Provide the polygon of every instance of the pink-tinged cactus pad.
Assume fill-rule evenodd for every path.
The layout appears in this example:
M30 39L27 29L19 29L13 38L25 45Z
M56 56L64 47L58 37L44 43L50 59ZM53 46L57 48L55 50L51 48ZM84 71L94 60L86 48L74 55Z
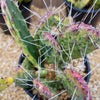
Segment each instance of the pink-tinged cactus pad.
M42 47L45 47L41 50L42 54L46 54L43 56L46 57L44 58L46 63L51 63L51 64L54 64L55 63L55 60L54 60L57 55L57 59L56 59L57 62L59 62L60 57L58 57L58 56L60 56L60 47L55 38L50 33L43 33L41 34L41 40L42 42L41 43L43 45ZM46 59L45 58L46 58Z
M50 46L53 46L55 49L55 47L59 47L58 43L57 42L53 36L51 34L47 33L44 33L42 34L45 40L48 40L46 41L50 43ZM47 44L48 46L48 43Z
M48 98L50 98L54 96L55 95L56 95L55 91L54 93L52 89L51 91L50 88L45 85L40 81L37 79L33 79L33 83L35 88L43 95ZM55 99L57 98L53 99L53 100L57 100Z
M58 37L58 40L57 40L60 46L61 45L64 49L68 55L68 57L66 57L66 56L65 52L62 52L63 56L63 58L66 58L65 60L66 62L66 59L69 60L76 59L86 55L87 54L98 48L100 44L100 32L99 30L95 28L90 25L89 25L82 23L75 23L77 24L70 25L66 27L62 35ZM71 52L71 57L70 59L70 54ZM69 51L70 49L70 52Z
M100 38L100 31L92 26L90 25L88 25L84 23L77 23L66 27L65 30L69 30L73 32L76 31L81 30L79 29L84 29L88 32L91 32L96 35Z
M76 88L76 91L74 97L77 97L77 100L86 100L85 98L88 97L89 99L88 100L92 100L91 99L90 91L87 84L80 74L78 72L71 70L73 69L67 69L69 70L65 70L64 73L65 74L57 74L57 80L61 81L65 89L69 89L68 90L69 95L73 96L73 94Z

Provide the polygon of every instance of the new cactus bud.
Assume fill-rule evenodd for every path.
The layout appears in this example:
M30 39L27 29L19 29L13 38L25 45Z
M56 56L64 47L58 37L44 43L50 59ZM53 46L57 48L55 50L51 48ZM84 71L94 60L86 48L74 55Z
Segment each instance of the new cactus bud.
M72 17L66 17L65 19L61 20L59 19L59 17L52 13L52 12L48 12L47 14L45 14L45 16L44 16L40 19L39 24L37 29L37 34L39 34L39 35L42 34L42 32L47 31L47 32L50 32L50 33L58 35L59 34L59 29L60 29L60 31L61 31L66 28L66 26L70 25L70 23L75 23L73 22L73 18ZM54 33L51 32L53 27L55 27L55 29L54 29ZM58 30L58 32L55 32L56 30ZM58 28L60 28L58 29Z
M37 28L37 32L36 30L37 36L39 33L39 35L43 33L41 32L50 32L50 34L53 26L57 27L55 26L59 27L57 26L59 23L59 17L55 16L56 15L51 12L47 12L49 13L45 14L45 16L44 16L40 19L38 27Z
M64 74L60 73L62 74L58 73L57 74L57 80L61 81L61 82L63 85L66 90L67 88L67 90L69 94L69 95L73 96L73 93L75 98L76 96L77 100L86 100L85 97L86 97L90 98L87 100L91 100L90 91L87 84L80 74L77 72L71 69L68 69L64 71ZM75 90L75 95L74 93Z
M74 23L74 21L72 17L67 17L62 21L61 26L61 30L63 31L68 25L69 27L69 25Z
M44 78L48 75L48 71L46 70L40 70L40 74L40 78ZM35 74L36 78L38 76L39 72L39 71L36 71Z
M2 91L12 84L13 82L14 81L12 77L8 77L10 78L0 78L0 93Z
M22 50L26 57L31 61L35 68L36 67L37 69L38 64L37 62L39 54L36 43L31 41L35 40L30 35L30 33L24 20L23 16L22 16L20 11L19 10L16 6L14 2L12 1L14 0L1 0L1 5L2 11L5 15L5 16L4 18L7 25L9 29L17 44L21 47L22 47ZM30 36L30 37L26 38L26 36Z

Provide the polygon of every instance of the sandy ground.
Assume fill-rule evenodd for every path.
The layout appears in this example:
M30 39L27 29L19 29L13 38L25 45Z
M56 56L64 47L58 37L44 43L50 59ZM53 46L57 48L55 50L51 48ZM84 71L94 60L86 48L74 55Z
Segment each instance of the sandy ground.
M12 38L12 37L1 32L2 30L0 29L0 56L0 77L5 77L10 76L14 68L15 69L17 66L18 60L21 53L22 52L16 44ZM91 74L91 78L89 83L89 87L92 89L92 95L97 96L99 95L100 97L100 64L99 66L100 62L100 49L99 49L97 50L96 50L88 55L89 60L91 65L91 69L95 69L94 70ZM0 94L0 100L31 100L31 98L27 95L26 94L23 90L23 89L16 86L14 85L16 84L12 84L12 85L2 92ZM30 8L38 12L39 13L40 11L40 15L43 15L43 12L46 10L41 11L37 8L35 9L33 6ZM36 19L30 21L34 23L38 24ZM98 86L97 91L96 88L95 89L95 91L93 91L93 89L91 88L97 87L95 86ZM100 98L95 98L94 96L93 100L94 100L100 100ZM33 33L33 30L30 28L31 33ZM96 66L98 65L98 67L94 67ZM33 21L35 20L35 22Z
M12 73L15 68L17 68L17 65L19 57L21 53L21 49L20 51L18 47L12 38L11 36L7 35L3 34L5 33L0 33L0 77L6 77L11 76ZM23 89L20 88L15 86L15 84L12 84L12 85L2 92L0 94L0 100L30 100L29 96L27 95L26 94L23 90Z

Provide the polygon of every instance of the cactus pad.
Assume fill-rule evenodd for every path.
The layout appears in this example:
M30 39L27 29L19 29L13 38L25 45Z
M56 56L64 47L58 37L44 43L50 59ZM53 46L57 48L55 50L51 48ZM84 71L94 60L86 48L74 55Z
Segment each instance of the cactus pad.
M3 16L8 27L10 31L16 42L22 50L25 55L32 63L36 68L38 66L37 61L39 55L36 43L32 42L34 40L30 34L30 33L24 20L23 16L22 16L20 11L19 10L16 6L14 2L12 1L14 0L1 0L1 6L3 14ZM30 36L29 38L26 38L26 36Z
M37 79L33 79L33 83L35 88L42 94L46 97L49 98L54 97L52 96L56 95L56 92L52 91L54 90L49 88L51 87L48 87L42 83L42 82ZM55 98L54 100L56 100Z
M67 88L67 91L71 97L72 96L74 95L74 98L76 98L78 100L86 100L86 98L90 98L87 100L91 100L90 91L87 84L80 74L79 73L74 71L75 70L69 69L68 69L64 71L64 74L57 74L57 80L61 81L61 82L63 85L66 90ZM76 90L75 95L74 93L75 89Z
M61 33L58 40L59 45L63 48L64 48L67 54L68 54L67 57L68 58L70 59L69 60L78 58L84 56L85 53L85 55L87 54L98 48L98 47L100 43L100 34L99 30L98 30L90 25L87 25L83 23L79 23L75 24L67 26L61 36ZM63 57L64 59L66 55L64 51L63 53ZM70 58L71 55L72 58Z

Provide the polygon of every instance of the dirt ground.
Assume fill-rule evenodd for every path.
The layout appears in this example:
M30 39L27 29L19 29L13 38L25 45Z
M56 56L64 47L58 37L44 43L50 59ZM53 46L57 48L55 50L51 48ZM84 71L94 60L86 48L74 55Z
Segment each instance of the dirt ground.
M16 44L12 37L9 35L5 35L0 28L0 77L6 77L11 76L12 71L17 67L18 60L20 55L22 52ZM92 95L94 96L93 100L100 100L100 64L99 66L100 62L100 49L98 49L88 55L89 60L91 65L91 70L94 69L94 70L91 74L91 78L89 84L89 86L92 91ZM16 86L14 85L16 84L12 84L12 85L2 92L0 94L0 100L31 100L31 99L23 90L23 89ZM31 9L38 12L42 16L45 11L44 9L40 11L40 9L36 8L33 6L31 6ZM37 21L35 17L34 20L31 20L32 23L36 23L37 25ZM34 31L30 28L31 33ZM99 98L95 98L95 96L99 96ZM98 22L97 24L99 24L100 20L100 18ZM98 86L97 91L95 87ZM98 67L94 67L96 66L98 65ZM93 89L94 87L94 91Z

